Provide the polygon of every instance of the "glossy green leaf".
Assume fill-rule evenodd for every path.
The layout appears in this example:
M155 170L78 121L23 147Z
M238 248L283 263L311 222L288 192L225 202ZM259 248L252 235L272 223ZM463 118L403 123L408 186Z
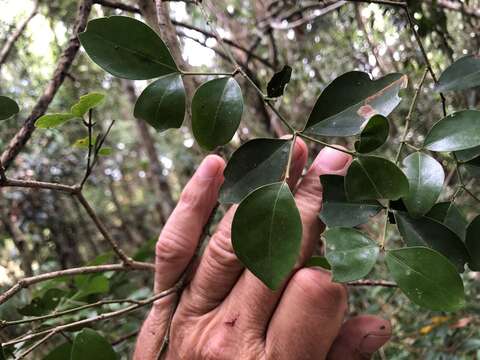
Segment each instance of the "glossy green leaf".
M144 120L158 131L163 131L172 128L178 128L182 125L185 115L185 107L186 97L184 85L180 74L171 74L162 77L146 87L136 102L134 110L134 116L139 119Z
M291 140L275 139L253 139L244 144L234 152L224 171L225 180L220 190L219 201L222 203L238 203L249 193L259 187L268 184L274 183L280 181L282 176L285 172L289 152L291 145Z
M450 202L442 202L437 204L424 216L432 218L442 223L449 228L459 236L463 240L465 239L466 229L468 225L468 222L464 215L458 207L454 204Z
M407 76L397 73L390 74L377 80L371 80L369 75L363 72L353 71L342 75L329 84L319 97L311 113L305 128L305 133L312 135L327 136L349 136L361 133L369 119L376 114L387 116L394 110L401 100L398 96L399 90L407 86Z
M47 356L42 359L44 360L70 360L71 353L72 349L72 344L68 342L66 342L56 347L52 350L51 350Z
M408 180L402 171L392 162L384 158L373 156L361 156L354 160L348 169L345 181L345 188L348 199L352 201L378 199L385 199L396 200L408 194L409 188Z
M99 18L89 21L85 32L79 34L79 39L85 50L92 60L106 71L117 77L135 80L149 79L176 72L178 69L166 45L151 28L142 22L130 17L118 16Z
M389 135L389 123L387 118L381 115L375 115L369 119L365 127L362 131L360 135L359 141L355 142L355 148L357 152L364 153L368 153L374 151L385 143Z
M392 250L387 251L385 259L388 268L393 278L401 289L411 301L418 305L432 310L441 311L457 311L465 305L465 298L462 280L452 264L441 254L431 249L423 247L411 247Z
M87 137L81 138L76 140L72 145L73 147L81 149L88 149L89 145L89 140L88 135ZM94 137L92 140L92 145L95 145L96 140Z
M463 110L447 116L435 124L430 130L425 139L424 144L425 148L432 151L441 151L445 152L462 150L480 146L480 111L474 110Z
M275 73L269 82L267 86L267 97L274 98L283 96L285 88L290 81L292 73L292 69L289 65L285 65L279 72Z
M476 147L464 150L456 151L455 154L456 157L459 162L467 162L476 158L480 156L480 145Z
M192 101L192 128L194 136L198 143L205 149L212 150L216 147L227 144L233 137L240 123L243 111L243 99L240 87L234 78L230 77L225 77L206 82L197 89Z
M26 316L39 316L44 315L54 310L61 300L64 295L65 297L65 291L58 289L53 288L46 291L42 296L36 297L32 300L29 304L17 309L20 314Z
M323 190L322 207L319 216L323 223L329 227L354 227L362 224L368 222L370 218L376 215L383 207L380 203L374 200L366 201L349 201L346 196L343 176L333 175L322 175L320 178Z
M85 360L89 359L92 360L96 359L100 360L116 360L117 358L112 346L106 339L97 332L88 328L86 328L79 332L76 336L73 343L70 360Z
M95 108L103 102L105 98L105 94L93 92L85 95L81 96L79 100L76 104L71 107L71 113L78 117L83 117L91 109Z
M331 267L326 258L322 256L313 256L305 263L304 267L319 267L323 268L327 270L331 270Z
M480 215L475 218L472 221L468 226L466 233L466 246L470 256L469 267L472 271L480 271Z
M376 242L357 230L349 228L335 228L327 231L324 235L326 243L326 258L332 269L332 279L337 282L345 282L357 280L366 276L372 269L376 262L379 252L379 248Z
M444 171L442 165L429 155L419 152L415 152L406 157L403 161L403 170L409 181L409 194L402 199L410 214L415 217L423 216L433 207L441 192L445 178Z
M36 120L35 125L38 128L44 128L44 129L57 127L68 121L78 117L71 113L55 113L53 114L47 114L42 116Z
M19 107L17 103L12 99L8 97L4 96L0 96L0 120L4 120L8 119L19 112Z
M468 252L459 236L446 226L440 222L431 218L426 217L414 218L405 213L400 212L396 212L395 217L399 231L407 246L423 246L432 248L447 257L455 266L459 272L463 272L465 263L469 260Z
M475 55L468 55L457 60L446 69L441 75L435 90L439 92L457 91L479 86L480 86L480 57Z
M78 288L78 292L73 296L74 299L78 299L83 298L90 295L97 294L107 293L110 288L109 279L104 275L88 275L84 276L79 276L75 277L75 284Z
M277 289L288 276L292 270L299 255L302 236L302 222L292 194L286 183L282 182L264 186L250 193L240 204L235 213L232 225L232 245L239 260L268 287L273 290Z
M102 156L108 156L112 154L113 153L113 149L110 147L102 147L98 152L99 155Z

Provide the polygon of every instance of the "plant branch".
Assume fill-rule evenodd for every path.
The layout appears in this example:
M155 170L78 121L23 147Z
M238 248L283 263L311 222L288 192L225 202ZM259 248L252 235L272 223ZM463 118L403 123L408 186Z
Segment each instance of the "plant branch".
M411 29L418 44L420 49L426 65L436 85L438 83L438 79L428 58L428 56L422 41L415 26L416 26L408 6L404 6L405 11L407 15L408 21ZM445 96L441 92L440 94L442 105L443 115L445 116L447 115L446 102Z
M151 264L138 262L134 262L128 265L126 264L110 264L94 266L89 266L60 270L42 274L24 278L20 280L0 295L0 305L7 301L13 296L23 289L25 289L35 284L56 278L67 276L73 276L83 274L85 274L114 271L118 272L121 271L130 271L137 270L142 271L149 270L153 271L155 267Z
M332 148L350 155L354 157L357 156L357 153L343 148L342 147L330 144L318 139L309 136L301 132L297 132L297 135L303 138L308 140L322 145L328 147Z
M357 280L359 281L345 283L347 286L358 287L362 286L369 287L367 286L374 287L378 287L376 286L383 287L388 287L395 288L399 286L395 283L381 280Z
M140 300L135 304L122 309L102 314L85 319L62 325L55 326L51 328L34 333L3 343L2 345L6 346L27 341L52 332L58 333L56 332L64 331L69 329L87 325L97 322L121 316L128 313L150 304L159 299L178 291L180 288L180 283L176 283L173 287L144 300Z
M73 34L68 43L59 60L56 68L50 81L21 128L11 140L1 155L0 160L6 170L30 138L35 129L35 121L46 112L46 111L64 80L80 46L80 43L77 35L85 29L86 23L91 10L92 0L83 0L79 5L73 30Z
M23 352L16 358L17 360L22 359L24 358L36 348L45 342L50 338L57 334L57 331L54 329L46 334L46 335L37 342L32 345Z

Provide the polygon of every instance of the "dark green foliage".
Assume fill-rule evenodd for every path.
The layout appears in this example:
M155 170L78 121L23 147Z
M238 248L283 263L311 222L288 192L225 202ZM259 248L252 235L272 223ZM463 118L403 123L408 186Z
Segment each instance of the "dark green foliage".
M362 131L359 139L355 144L355 148L357 152L362 153L368 153L374 151L385 143L389 135L389 123L387 118L381 115L375 115L369 119L365 127Z
M192 100L192 130L196 140L202 147L208 150L212 150L218 146L227 144L233 137L240 123L243 111L243 101L241 89L235 79L230 77L226 77L209 81L198 88Z
M480 59L478 55L469 55L459 59L449 66L442 74L435 89L439 92L457 91L479 86L480 86Z
M19 112L19 108L17 103L13 100L5 96L0 96L0 120L4 120L8 119Z
M285 89L287 85L290 81L292 73L292 69L289 65L285 65L282 70L274 74L267 86L267 96L271 98L281 97L284 93Z

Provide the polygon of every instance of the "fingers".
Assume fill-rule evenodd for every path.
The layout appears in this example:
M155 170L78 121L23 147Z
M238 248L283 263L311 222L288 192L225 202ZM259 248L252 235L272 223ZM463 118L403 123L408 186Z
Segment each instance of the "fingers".
M328 354L327 359L332 360L337 360L350 359L355 360L370 359L373 353L382 347L389 339L391 335L391 327L390 322L376 316L364 315L351 318L344 323Z
M208 220L209 216L217 201L218 190L223 180L224 161L220 157L211 155L205 158L185 188L175 209L166 224L160 236L156 246L156 265L154 291L158 292L172 287L184 271L193 255L205 224ZM174 300L171 295L155 302L139 334L134 355L135 360L141 360L156 359L162 343L170 316Z
M243 266L237 258L233 250L231 242L231 226L235 211L238 206L232 206L226 214L219 224L206 249L198 267L195 275L189 286L184 292L182 299L182 307L187 309L195 314L205 314L217 306L220 302L224 300L234 285L243 270ZM306 162L307 158L308 149L303 141L297 141L294 150L293 160L290 175L290 186L294 187L300 177Z
M174 285L184 271L193 255L204 227L217 201L219 188L223 181L223 171L225 164L222 158L215 155L210 155L205 158L190 181L183 190L178 203L162 231L156 246L156 259L155 288L156 292L167 289Z
M318 214L321 208L322 192L319 176L325 174L345 174L347 169L351 161L351 157L345 153L329 148L324 148L319 154L306 174L298 186L295 197L300 213L303 226L303 235L301 253L299 261L300 266L311 255L315 244L320 238L322 226L318 218ZM281 294L281 290L273 292L269 289L249 271L245 271L233 290L232 295L237 299L233 302L238 302L250 312L253 320L258 322L255 327L258 328L265 328L275 308Z
M347 306L347 293L344 286L331 282L330 276L327 272L310 268L304 268L295 273L289 282L268 327L266 343L267 358L278 359L324 359L340 329ZM341 359L350 359L348 356Z

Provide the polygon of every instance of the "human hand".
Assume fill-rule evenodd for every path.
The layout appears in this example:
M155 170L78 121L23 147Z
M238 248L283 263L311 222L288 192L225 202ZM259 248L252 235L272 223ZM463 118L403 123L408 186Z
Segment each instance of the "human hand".
M297 183L307 160L307 146L298 138L295 148L289 182L290 187L296 189L295 197L301 216L303 227L302 249L297 269L280 290L273 292L243 266L233 252L230 235L231 224L236 206L232 206L220 222L205 251L191 280L183 292L172 320L169 345L165 359L238 359L242 360L265 359L285 360L306 359L367 359L390 338L390 322L374 316L357 316L344 321L347 309L347 293L344 285L332 283L328 272L312 268L301 268L302 264L310 257L324 227L318 219L322 197L322 191L319 176L325 174L344 175L351 161L347 154L328 148L323 149L303 178ZM217 201L218 192L223 180L224 160L217 156L211 155L206 157L184 190L176 207L160 235L156 248L155 293L173 287L192 259L203 229ZM134 356L136 360L156 360L169 323L169 319L176 302L176 293L155 301L139 335Z

